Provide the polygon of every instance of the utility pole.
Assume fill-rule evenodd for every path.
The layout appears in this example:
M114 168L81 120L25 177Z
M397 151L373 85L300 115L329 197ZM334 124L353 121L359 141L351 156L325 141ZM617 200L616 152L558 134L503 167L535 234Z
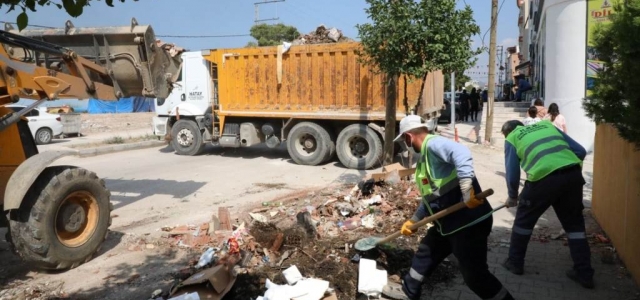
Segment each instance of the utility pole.
M492 6L491 13L490 44L489 49L489 78L488 83L489 87L488 94L488 101L485 135L484 142L491 144L492 140L493 126L494 100L495 94L495 80L496 58L496 42L497 22L498 0L492 0L491 3Z
M286 0L265 0L261 2L255 2L254 5L255 14L254 19L254 23L258 23L266 21L274 21L279 20L279 17L264 19L259 19L259 5L266 4L268 4L280 2L284 2Z
M496 50L499 56L499 62L498 83L499 88L497 94L498 95L494 98L501 99L504 93L503 92L503 85L504 65L503 66L504 58L504 45L500 45L496 47Z

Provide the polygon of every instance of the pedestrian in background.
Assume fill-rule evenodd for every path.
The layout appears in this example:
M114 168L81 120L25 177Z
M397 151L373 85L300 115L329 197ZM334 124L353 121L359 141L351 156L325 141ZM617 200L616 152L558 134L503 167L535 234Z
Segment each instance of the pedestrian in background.
M468 122L469 117L470 105L470 97L466 90L463 90L462 94L460 96L460 103L461 117L461 121L466 122Z
M561 114L560 113L558 105L555 103L553 103L549 106L547 115L545 117L546 120L550 120L557 128L561 130L565 133L567 133L565 117Z
M481 100L480 95L477 91L476 88L473 88L469 97L470 99L470 112L471 120L472 122L476 122L478 118L478 114L480 106Z
M541 98L537 98L534 102L534 106L537 108L537 117L541 119L541 120L544 119L547 114L547 110L544 106L543 102Z
M590 259L591 253L585 231L585 222L583 214L583 185L586 183L582 174L582 164L586 154L586 150L561 130L557 128L547 119L526 127L519 121L513 120L505 122L501 130L505 138L505 173L508 191L507 207L518 207L512 229L508 258L504 261L503 266L512 273L519 275L524 274L524 264L527 247L537 221L549 207L553 208L567 236L569 249L574 266L565 273L570 278L586 288L594 289L593 272ZM520 184L520 167L524 170L527 176L522 192L518 195Z
M537 110L536 106L531 106L528 110L528 117L526 117L523 121L524 125L527 126L541 121L540 117L539 119L538 116L538 108Z

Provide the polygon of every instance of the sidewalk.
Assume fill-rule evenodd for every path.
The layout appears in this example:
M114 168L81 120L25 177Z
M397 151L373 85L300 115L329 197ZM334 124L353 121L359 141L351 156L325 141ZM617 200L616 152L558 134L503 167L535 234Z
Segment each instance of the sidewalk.
M566 277L565 272L573 266L566 240L564 235L559 236L562 228L553 209L549 209L538 221L528 248L525 265L525 275L518 276L506 271L500 264L507 258L510 235L516 209L503 209L493 214L493 231L489 239L488 263L490 270L517 299L574 300L618 299L625 300L640 299L640 290L622 264L615 256L612 245L593 238L594 234L603 234L602 230L591 215L591 194L593 162L593 155L589 154L584 162L583 173L587 182L584 189L584 212L592 255L591 261L596 273L594 280L597 287L593 290L586 290ZM477 123L457 123L459 141L472 151L476 175L483 188L494 188L495 194L489 200L494 208L502 203L507 197L504 175L504 156L503 151L475 143ZM447 283L438 284L433 291L424 293L429 299L450 299L457 300L478 299L463 282L462 275L456 270L455 278ZM439 124L440 135L453 139L454 131L445 124Z
M97 133L93 133L76 137L69 137L62 139L53 139L51 143L46 145L39 145L37 149L41 152L45 151L66 150L85 144L97 144L102 143L110 138L119 137L124 139L154 135L151 128L146 128L144 129L140 129L126 130L113 132Z

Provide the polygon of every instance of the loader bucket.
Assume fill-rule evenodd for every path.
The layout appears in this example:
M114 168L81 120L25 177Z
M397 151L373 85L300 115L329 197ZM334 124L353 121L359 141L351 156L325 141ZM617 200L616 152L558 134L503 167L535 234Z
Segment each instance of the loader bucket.
M181 62L180 53L185 50L169 44L162 44L156 38L153 29L147 25L139 25L133 18L130 26L106 27L74 27L70 21L66 21L65 28L55 29L26 29L19 32L10 26L5 26L6 31L66 48L87 59L107 69L108 74L111 79L117 98L123 97L140 96L152 98L167 98L180 69ZM61 57L57 57L48 53L40 53L35 50L27 58L40 65L45 64L48 69L54 63L62 61ZM23 51L13 51L13 58L19 58L23 55ZM92 76L92 80L100 80L99 76Z

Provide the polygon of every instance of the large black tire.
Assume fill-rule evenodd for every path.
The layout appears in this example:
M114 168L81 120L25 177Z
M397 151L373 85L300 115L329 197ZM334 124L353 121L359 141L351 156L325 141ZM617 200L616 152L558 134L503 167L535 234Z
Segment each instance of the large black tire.
M53 138L53 134L51 129L44 127L39 129L38 129L35 134L35 140L36 144L40 145L44 145L50 143Z
M173 124L171 132L172 139L171 140L171 145L178 155L185 155L192 156L200 154L205 146L203 141L202 134L196 123L194 121L187 119L182 119Z
M310 122L302 122L295 125L288 134L287 141L287 148L291 157L297 164L306 165L318 165L329 160L335 151L335 143L332 141L331 136L328 131L318 124Z
M375 131L368 126L363 124L352 124L341 131L338 137L337 144L337 154L340 161L345 167L352 169L357 169L361 170L370 169L382 164L384 152L381 139Z
M46 167L31 187L25 197L19 209L9 213L10 231L13 244L15 249L22 258L42 268L59 270L73 268L90 260L104 241L108 232L108 228L111 224L111 211L113 206L110 202L110 192L106 189L104 181L98 178L96 174L85 169L67 166ZM65 224L63 220L65 215L70 222Z

